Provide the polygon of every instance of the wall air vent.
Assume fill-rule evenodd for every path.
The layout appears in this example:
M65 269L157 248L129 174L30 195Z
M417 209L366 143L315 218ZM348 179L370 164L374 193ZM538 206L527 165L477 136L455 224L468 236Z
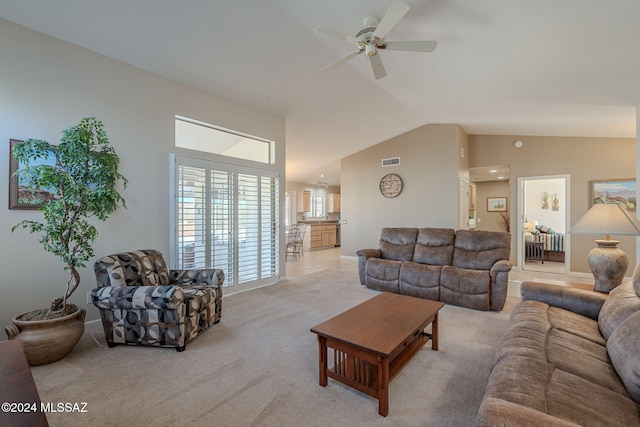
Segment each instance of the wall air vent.
M382 159L382 167L384 167L395 166L400 165L400 157L396 157L392 158Z

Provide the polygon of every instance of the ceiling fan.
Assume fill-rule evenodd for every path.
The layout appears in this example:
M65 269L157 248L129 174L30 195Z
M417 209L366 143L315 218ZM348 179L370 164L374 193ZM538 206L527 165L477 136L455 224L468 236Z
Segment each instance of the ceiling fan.
M385 37L388 33L404 16L410 9L408 5L399 1L392 4L381 21L371 16L364 18L363 22L365 26L354 37L330 28L319 26L313 30L316 34L349 42L357 45L357 50L322 68L321 71L328 71L344 63L354 57L364 52L369 59L375 79L379 79L386 76L386 72L379 54L379 50L389 50L431 52L436 48L437 41L386 41Z

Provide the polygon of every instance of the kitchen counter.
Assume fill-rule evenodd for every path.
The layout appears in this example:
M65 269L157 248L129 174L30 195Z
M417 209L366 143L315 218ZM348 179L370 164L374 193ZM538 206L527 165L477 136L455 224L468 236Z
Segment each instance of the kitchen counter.
M331 224L339 224L339 221L335 220L307 220L303 221L299 221L297 222L302 223L310 225L314 225Z

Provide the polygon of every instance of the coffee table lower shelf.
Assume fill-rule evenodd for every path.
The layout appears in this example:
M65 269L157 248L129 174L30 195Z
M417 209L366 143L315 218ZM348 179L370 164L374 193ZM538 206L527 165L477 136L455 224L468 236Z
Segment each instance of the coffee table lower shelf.
M437 351L437 314L432 321L432 331L435 331L435 335L418 330L411 339L406 341L403 348L399 349L398 353L392 357L374 354L357 346L327 337L318 336L319 350L319 382L322 387L327 386L329 377L379 400L379 415L388 416L388 384L428 341L432 340L432 349ZM328 349L333 349L333 366L328 367Z

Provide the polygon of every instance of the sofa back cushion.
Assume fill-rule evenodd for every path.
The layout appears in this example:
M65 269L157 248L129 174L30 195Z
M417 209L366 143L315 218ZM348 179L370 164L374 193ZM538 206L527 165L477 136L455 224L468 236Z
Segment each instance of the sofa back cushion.
M455 230L448 228L419 228L413 257L413 261L417 263L433 265L451 265L454 251Z
M412 261L418 232L418 228L383 228L381 234L379 242L379 247L381 251L381 258L386 259L400 261Z
M627 282L611 290L600 311L598 318L598 323L601 333L607 340L620 324L633 314L640 311L640 299L638 291L640 288L640 263L635 268L631 282Z
M106 256L97 260L94 265L97 282L97 287L112 286L147 286L170 285L169 270L161 253L156 250L137 250L139 251L125 252Z
M453 260L452 264L457 267L462 268L480 270L490 270L495 263L500 260L508 260L510 255L511 235L506 232L458 230L455 237Z
M365 283L368 288L386 292L390 292L399 293L399 282L400 270L404 262L400 261L377 258L368 258L365 268Z
M640 312L636 312L624 320L614 331L607 342L607 352L616 371L629 393L636 402L640 402Z

